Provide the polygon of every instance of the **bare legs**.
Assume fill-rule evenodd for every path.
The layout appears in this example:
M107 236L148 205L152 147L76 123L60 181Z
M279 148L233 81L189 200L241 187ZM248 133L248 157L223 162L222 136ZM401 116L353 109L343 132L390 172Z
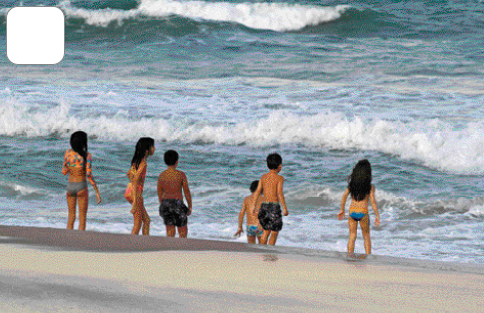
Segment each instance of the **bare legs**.
M176 228L178 228L179 237L182 238L187 238L188 229L187 226L178 227L174 226L168 226L167 224L166 228L167 236L170 237L175 237L176 233Z
M371 243L370 236L369 217L368 213L360 222L360 227L361 227L364 240L365 254L371 254ZM358 222L349 217L348 222L350 235L349 236L348 247L347 247L349 255L352 255L354 252L355 243L357 235L357 230Z
M253 244L257 243L256 242L256 236L247 236L248 240L248 243ZM262 238L261 236L257 236L258 243L261 244L261 240Z
M140 202L140 207L133 213L134 221L133 229L132 230L131 234L136 235L138 235L142 227L142 234L146 236L150 235L149 234L150 222L151 221L147 212L144 206L144 202L142 198Z
M69 211L68 216L67 229L73 229L76 217L76 201L79 208L79 230L85 230L86 226L86 220L88 208L88 189L86 188L77 193L76 195L72 195L67 191L67 202Z
M371 254L371 247L370 230L369 221L369 217L367 214L364 219L360 221L360 227L361 227L364 240L365 253L367 254Z
M264 231L261 237L260 244L267 244L268 239L269 241L268 245L275 245L278 235L279 232L267 230L264 230ZM269 237L270 235L270 239Z

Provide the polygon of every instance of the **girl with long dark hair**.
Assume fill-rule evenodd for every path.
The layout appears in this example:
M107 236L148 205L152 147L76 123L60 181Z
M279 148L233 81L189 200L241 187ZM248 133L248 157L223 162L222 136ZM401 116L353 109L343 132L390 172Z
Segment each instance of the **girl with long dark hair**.
M380 218L375 197L375 188L371 183L372 179L371 166L368 160L361 160L357 163L348 179L348 187L343 195L341 203L341 210L338 215L339 220L345 219L345 206L348 195L351 194L352 201L350 206L349 213L350 213L348 221L350 235L347 248L349 256L353 256L354 252L355 243L357 235L357 227L359 222L363 234L365 250L366 254L371 254L370 225L368 206L369 200L376 215L375 224L378 227L380 223Z
M148 137L143 137L138 140L133 158L131 162L131 167L127 174L130 181L125 193L126 200L132 204L132 208L131 212L134 218L134 225L131 234L135 234L138 235L141 228L142 228L142 235L149 235L150 219L144 206L143 194L143 190L147 167L147 163L146 161L149 156L153 155L155 151L154 140Z
M101 201L100 194L93 177L92 172L92 160L91 155L88 151L87 143L88 139L86 133L82 131L77 131L71 135L70 142L72 149L68 149L65 153L62 173L65 175L69 174L67 186L67 202L69 211L68 218L67 229L73 229L74 224L76 217L76 201L79 208L79 230L85 230L86 224L86 219L88 207L88 192L86 176L96 192L97 200L98 205Z

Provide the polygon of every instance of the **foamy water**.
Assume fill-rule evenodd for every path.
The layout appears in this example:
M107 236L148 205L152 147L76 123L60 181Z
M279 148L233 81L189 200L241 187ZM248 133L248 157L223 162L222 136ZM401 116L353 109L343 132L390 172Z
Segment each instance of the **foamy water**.
M89 134L89 149L92 154L94 173L104 202L98 207L91 198L87 229L130 234L133 220L123 194L127 181L126 175L137 138L147 135L156 139L157 152L149 161L144 196L154 235L166 235L158 211L155 179L164 168L162 153L171 148L180 152L180 169L187 173L195 207L189 222L189 235L194 238L245 241L246 237L233 238L243 198L249 195L249 184L266 172L265 157L276 150L283 156L284 189L290 213L278 240L279 245L345 251L348 237L347 223L336 218L348 174L359 159L370 159L382 226L371 228L374 254L484 264L482 248L484 229L484 191L483 110L480 3L466 2L464 11L459 3L428 2L424 11L417 3L386 3L377 5L363 1L322 4L314 2L134 1L88 1L55 1L66 15L66 50L64 62L51 66L14 66L5 58L0 60L0 212L2 224L65 228L66 222L65 177L61 175L62 158L72 132L81 129ZM0 20L4 21L8 8L1 7ZM355 251L364 252L360 236ZM435 17L444 9L453 14ZM5 27L0 37L5 43ZM375 216L370 208L372 224Z

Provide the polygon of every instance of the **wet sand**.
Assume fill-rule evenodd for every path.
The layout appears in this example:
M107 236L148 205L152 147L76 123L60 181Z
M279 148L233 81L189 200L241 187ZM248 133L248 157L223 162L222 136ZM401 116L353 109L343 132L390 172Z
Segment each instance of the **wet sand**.
M413 260L373 256L348 259L341 253L279 247L273 248L233 242L129 235L47 228L0 226L0 253L3 257L0 267L0 311L21 312L225 312L347 312L363 310L371 312L484 312L481 301L484 282L484 266Z

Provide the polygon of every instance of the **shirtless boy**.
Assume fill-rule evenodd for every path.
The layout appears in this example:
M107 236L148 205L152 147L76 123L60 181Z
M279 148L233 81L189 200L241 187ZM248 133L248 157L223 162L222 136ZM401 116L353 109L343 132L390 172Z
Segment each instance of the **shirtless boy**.
M267 157L267 165L270 171L262 176L254 195L251 206L254 214L256 209L257 200L263 189L266 202L262 203L258 214L258 218L261 225L264 230L260 243L261 244L267 244L268 239L270 236L269 245L275 245L279 232L282 228L283 224L281 212L281 205L282 205L284 217L289 214L286 205L283 192L283 188L284 178L278 174L282 168L282 159L280 155L274 152Z
M159 175L157 187L158 196L160 203L159 212L164 221L166 228L167 236L171 237L175 237L176 231L175 227L177 226L179 237L186 238L188 230L187 227L187 216L191 215L192 207L192 201L187 179L185 173L176 169L179 156L177 152L173 150L168 150L164 155L164 160L168 168ZM188 205L188 209L183 202L182 188Z
M264 200L264 196L260 195L256 202L256 209L255 213L250 209L253 202L254 194L258 186L259 181L256 180L251 183L250 190L252 194L244 199L243 205L241 210L239 214L239 227L237 231L234 236L239 236L243 231L242 225L243 223L245 213L247 213L247 235L248 243L255 244L255 238L257 238L260 245L261 240L261 236L263 232L258 219L257 214L261 205Z

